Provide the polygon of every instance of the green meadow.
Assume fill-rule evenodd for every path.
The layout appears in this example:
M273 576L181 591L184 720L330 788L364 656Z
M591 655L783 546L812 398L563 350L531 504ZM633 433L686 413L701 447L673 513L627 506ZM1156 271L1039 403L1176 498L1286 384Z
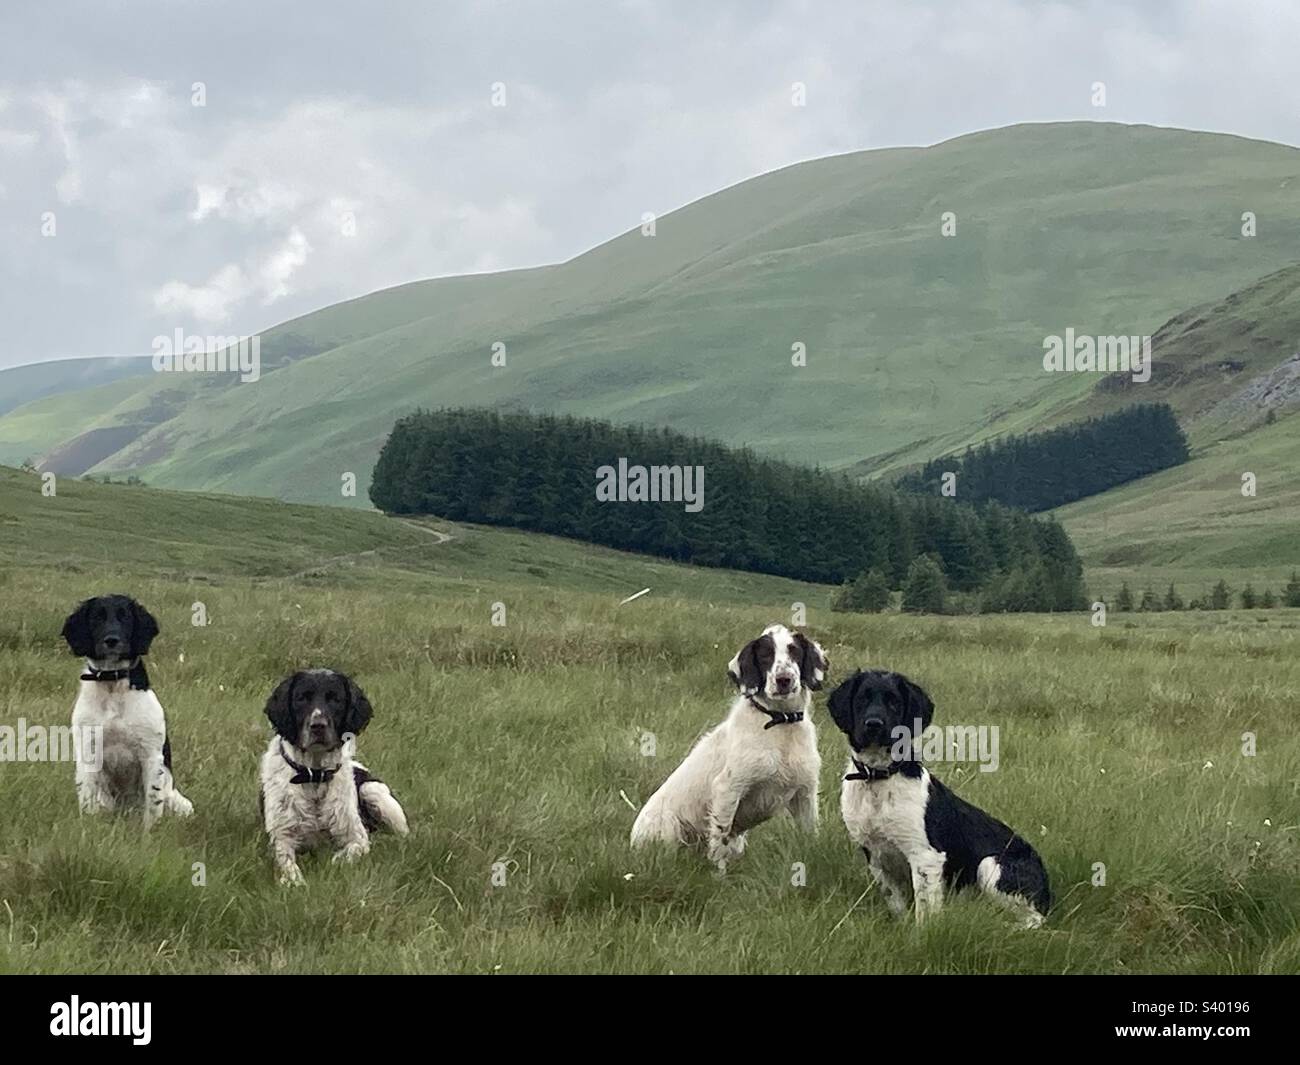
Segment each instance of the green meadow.
M1280 973L1300 970L1300 739L1291 723L1300 694L1299 611L1110 616L1104 628L1079 615L955 618L831 614L828 589L758 575L696 569L544 537L440 523L404 523L369 512L61 481L55 498L42 498L38 477L0 470L0 648L5 668L0 724L66 724L80 667L58 638L64 616L82 596L120 589L140 597L163 623L148 666L168 715L177 781L197 809L190 821L164 820L148 838L132 818L84 819L77 814L70 764L0 764L0 968L7 972L539 972ZM838 793L845 751L819 700L814 711L823 758L821 831L810 837L783 818L753 830L746 856L722 879L695 853L631 853L626 842L634 811L729 704L725 662L767 622L789 620L798 602L832 662L832 684L861 664L901 669L935 698L937 723L999 726L1000 768L984 774L971 764L932 767L957 792L1019 829L1043 854L1058 902L1044 929L1021 932L984 899L958 897L924 929L888 916L839 820ZM277 887L257 814L256 762L270 732L260 708L282 674L311 663L348 670L370 695L377 715L360 742L360 756L395 788L413 826L409 839L379 836L365 861L344 868L318 853L304 861L305 889ZM210 624L190 624L200 601Z

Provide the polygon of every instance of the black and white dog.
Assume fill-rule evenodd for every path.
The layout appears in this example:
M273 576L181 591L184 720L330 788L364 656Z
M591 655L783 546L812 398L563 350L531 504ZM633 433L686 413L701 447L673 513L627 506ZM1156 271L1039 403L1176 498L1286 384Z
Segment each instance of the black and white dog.
M901 916L913 898L918 922L941 908L944 882L956 888L975 885L1014 913L1025 928L1041 926L1052 903L1047 874L1040 857L1029 844L1006 825L955 795L927 770L915 756L915 748L933 716L933 703L923 689L898 673L872 670L856 672L832 693L828 706L835 724L845 733L852 752L849 770L841 786L841 812L850 837L865 853L871 874L893 912Z
M811 718L812 692L821 688L829 664L820 646L806 636L774 624L738 652L728 665L728 676L739 690L724 721L706 734L640 810L631 832L631 845L638 846L651 842L706 846L708 859L725 873L727 863L744 853L746 832L786 808L804 829L815 830L818 818L818 780L821 763Z
M74 744L77 755L75 779L79 805L83 813L141 807L145 829L151 828L165 809L183 817L192 814L192 804L174 785L164 711L152 688L142 660L160 629L155 619L145 608L127 596L111 595L84 600L67 619L61 632L72 652L86 659L72 716Z
M324 668L296 672L277 685L264 710L276 732L261 760L259 804L281 884L303 884L296 854L327 842L337 848L334 861L353 861L369 853L369 832L383 827L405 836L409 830L404 811L388 787L355 759L355 740L372 718L372 708L364 693L347 675Z

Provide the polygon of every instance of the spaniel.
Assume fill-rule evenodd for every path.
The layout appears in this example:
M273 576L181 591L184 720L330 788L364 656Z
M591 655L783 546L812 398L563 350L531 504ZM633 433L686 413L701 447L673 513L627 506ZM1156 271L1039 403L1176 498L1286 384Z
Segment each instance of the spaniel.
M774 624L736 653L728 667L728 676L738 689L726 719L706 734L640 810L630 834L634 848L652 841L704 847L708 859L722 871L744 852L747 831L787 809L802 828L812 831L817 826L820 759L811 713L812 693L821 688L829 664L820 646L802 634Z
M160 628L150 612L127 595L111 595L85 599L66 620L61 634L73 653L84 658L85 667L71 717L76 760L75 780L79 805L83 813L142 808L144 829L150 829L165 809L182 817L192 814L192 803L175 787L164 711L149 682L143 660Z
M913 901L918 923L941 908L945 883L954 888L975 886L1012 912L1027 929L1042 925L1052 902L1046 869L1033 847L1009 827L951 792L915 757L920 738L933 719L933 702L924 690L901 674L875 670L859 671L836 688L828 701L829 712L851 747L849 770L841 786L841 812L850 838L865 854L870 872L891 910L901 917Z
M296 855L325 843L335 847L334 861L355 861L369 852L369 833L383 827L404 836L409 831L405 813L389 788L355 759L355 741L372 717L372 707L362 690L346 675L326 668L295 672L277 685L264 710L275 731L261 760L259 804L280 883L297 885L304 883Z

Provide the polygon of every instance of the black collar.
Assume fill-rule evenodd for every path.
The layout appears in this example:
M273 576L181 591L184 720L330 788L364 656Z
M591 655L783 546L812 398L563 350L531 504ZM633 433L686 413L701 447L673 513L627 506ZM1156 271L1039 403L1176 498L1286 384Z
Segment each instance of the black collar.
M327 784L338 773L341 766L328 769L312 768L300 764L289 758L281 742L279 749L282 758L296 773L288 783L295 784Z
M843 779L847 781L861 780L869 782L888 779L900 771L903 767L904 763L892 760L888 767L873 767L865 765L856 758L851 758L852 762L857 772L846 775Z
M798 723L804 720L805 714L801 711L780 711L772 710L763 706L751 695L746 696L753 707L772 718L764 727L764 731L777 725Z
M129 678L140 665L140 660L137 656L127 667L111 670L99 670L88 664L87 671L80 676L81 681L92 681L109 683Z

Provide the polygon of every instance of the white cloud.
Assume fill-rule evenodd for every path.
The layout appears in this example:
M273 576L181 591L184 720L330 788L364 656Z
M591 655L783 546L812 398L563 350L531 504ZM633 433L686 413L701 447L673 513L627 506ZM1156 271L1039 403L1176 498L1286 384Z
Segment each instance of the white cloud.
M249 285L243 270L237 264L227 264L212 275L206 283L196 286L177 280L167 281L153 294L153 305L158 312L173 319L193 318L205 324L220 324L228 321L235 305L247 297Z
M262 305L267 306L285 297L290 291L288 282L299 268L306 263L311 247L300 230L295 226L281 246L264 261L259 271Z

